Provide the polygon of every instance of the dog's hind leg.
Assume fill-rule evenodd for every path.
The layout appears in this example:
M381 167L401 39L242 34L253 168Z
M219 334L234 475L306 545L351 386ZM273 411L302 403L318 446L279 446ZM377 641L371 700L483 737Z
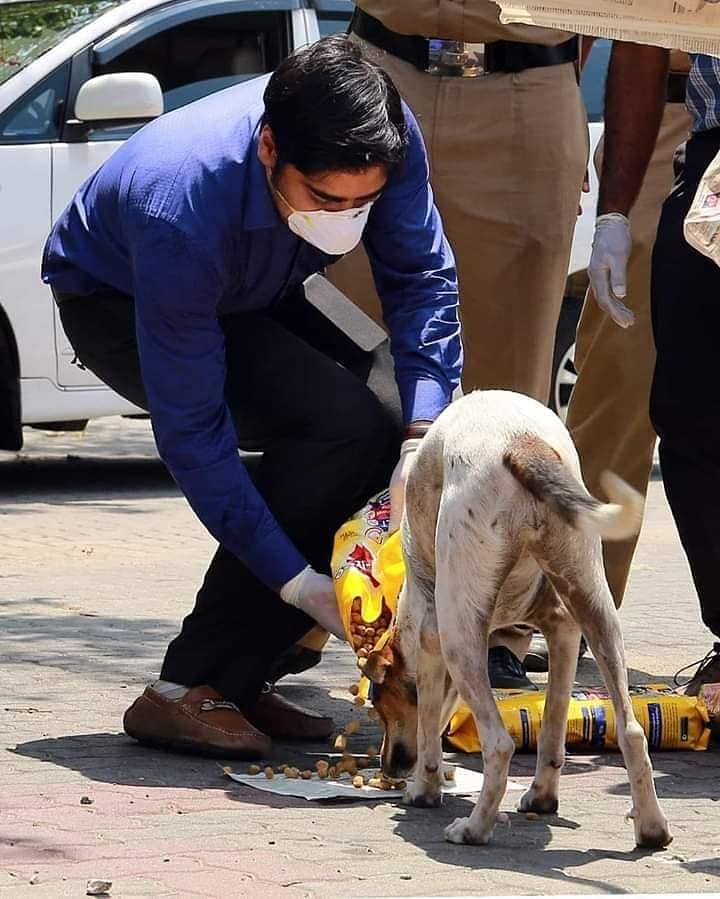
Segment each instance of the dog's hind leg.
M565 759L565 744L569 699L576 671L581 632L574 618L559 600L552 584L547 580L536 604L537 612L533 620L545 636L549 652L549 675L546 699L539 739L535 777L529 791L522 796L518 807L520 811L544 814L552 814L557 811L561 770Z
M452 553L448 553L447 546L438 545L436 585L436 607L443 655L450 675L458 691L472 711L482 742L484 778L483 788L470 817L457 819L445 829L446 839L453 843L484 844L490 841L500 803L506 791L508 770L515 746L503 723L493 697L487 669L488 635L489 624L498 589L507 569L502 560L502 552L485 555L481 564L473 541L454 540L450 529L445 539L453 542Z
M426 808L439 807L442 802L443 771L442 766L442 731L447 722L442 719L446 696L450 687L447 669L442 654L435 615L427 612L421 626L418 643L416 682L418 703L417 760L414 782L410 783L403 800L406 804Z
M629 776L633 805L631 814L634 824L636 845L647 848L661 848L668 845L672 839L667 822L658 804L645 735L634 714L630 700L622 634L619 620L604 573L599 540L578 535L576 531L569 539L566 535L546 539L538 560L577 621L581 622L583 631L603 676L616 713L618 741Z

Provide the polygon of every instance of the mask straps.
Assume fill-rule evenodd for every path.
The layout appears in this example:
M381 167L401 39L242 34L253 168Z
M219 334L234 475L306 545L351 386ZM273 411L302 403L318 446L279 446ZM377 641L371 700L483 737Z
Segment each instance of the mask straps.
M266 178L271 191L275 193L292 213L296 213L298 212L289 202L276 186L273 182L273 179L269 169L266 168Z

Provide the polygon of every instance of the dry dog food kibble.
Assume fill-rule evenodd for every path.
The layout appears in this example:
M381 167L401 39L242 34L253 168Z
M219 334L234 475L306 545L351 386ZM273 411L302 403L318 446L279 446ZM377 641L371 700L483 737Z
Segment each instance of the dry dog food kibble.
M443 774L446 781L453 782L455 779L455 771L452 767L444 770Z
M334 743L334 747L336 750L343 751L346 749L347 743L347 737L343 734L338 734L335 739Z
M301 774L301 778L305 780L310 780L312 777L312 771L308 770L304 770Z
M358 774L353 777L352 783L355 788L362 788L364 785L364 778Z
M255 775L259 774L261 770L259 766L254 764L249 766L248 771L249 775Z
M366 658L373 649L378 640L388 628L392 618L392 614L385 601L383 601L381 613L374 622L365 622L362 617L362 605L360 596L353 599L350 617L350 631L353 645L359 658Z
M273 768L268 766L264 769L264 773L267 779L273 779L274 775L274 771Z

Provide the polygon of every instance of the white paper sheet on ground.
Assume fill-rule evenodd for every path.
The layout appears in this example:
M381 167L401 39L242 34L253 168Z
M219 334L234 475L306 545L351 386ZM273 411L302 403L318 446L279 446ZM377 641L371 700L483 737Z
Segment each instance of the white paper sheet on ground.
M276 794L312 800L339 798L367 801L372 800L395 799L402 797L403 790L384 790L366 785L360 788L354 787L351 782L326 779L319 779L315 775L312 780L288 779L281 774L269 779L263 773L251 775L232 772L227 775L238 783ZM460 767L455 767L455 781L446 783L443 788L444 793L450 795L466 795L480 792L483 784L483 774ZM522 785L508 780L507 790L523 790ZM378 769L369 769L363 772L365 777L378 775Z

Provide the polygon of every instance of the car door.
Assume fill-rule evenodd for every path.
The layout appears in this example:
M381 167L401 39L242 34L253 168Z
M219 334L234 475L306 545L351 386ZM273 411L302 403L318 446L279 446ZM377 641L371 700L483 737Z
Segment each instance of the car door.
M295 12L300 12L298 0L212 0L202 3L189 0L158 8L139 17L101 40L74 59L68 109L73 109L75 96L82 83L95 76L121 72L148 72L157 78L163 91L164 111L168 112L211 93L271 71L296 43ZM52 215L54 220L70 200L80 184L96 170L118 146L141 126L136 123L87 126L68 117L62 141L52 146ZM92 374L72 364L73 354L56 314L57 351L57 376L60 385L73 386L98 383Z
M61 123L58 114L67 93L70 66L64 65L34 85L0 116L0 302L10 322L17 344L21 349L21 376L28 379L52 379L55 339L51 309L53 302L50 293L40 278L40 262L44 243L51 226L50 190L53 141L59 140Z

